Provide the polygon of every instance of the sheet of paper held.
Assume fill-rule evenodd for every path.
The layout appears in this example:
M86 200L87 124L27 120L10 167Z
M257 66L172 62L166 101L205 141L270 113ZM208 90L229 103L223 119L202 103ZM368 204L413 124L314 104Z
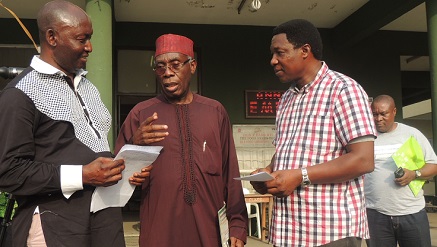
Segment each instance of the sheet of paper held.
M135 172L139 172L142 168L152 164L156 159L160 153L162 146L142 146L126 144L121 149L115 158L116 159L125 159L125 169L122 173L122 179L117 184L107 187L97 187L92 195L90 212L95 212L108 207L124 207L132 195L135 188L135 185L130 184L129 179Z
M268 173L264 172L260 172L255 174L241 177L235 178L233 179L240 180L249 181L253 181L262 182L272 180L273 178L275 178Z

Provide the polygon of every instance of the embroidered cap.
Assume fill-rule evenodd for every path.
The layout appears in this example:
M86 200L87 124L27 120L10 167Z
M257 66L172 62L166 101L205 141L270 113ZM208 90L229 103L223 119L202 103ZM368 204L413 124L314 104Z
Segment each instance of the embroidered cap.
M157 38L156 42L156 46L155 57L165 53L177 52L191 57L194 58L193 44L194 42L190 39L184 36L177 35L173 34L164 34Z

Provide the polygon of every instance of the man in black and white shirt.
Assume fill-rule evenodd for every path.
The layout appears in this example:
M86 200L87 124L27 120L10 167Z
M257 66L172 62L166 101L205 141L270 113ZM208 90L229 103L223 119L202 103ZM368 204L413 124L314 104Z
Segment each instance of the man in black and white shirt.
M97 88L86 78L84 68L92 46L90 41L93 31L90 17L77 6L65 1L56 0L45 4L38 14L37 20L40 38L41 54L33 58L30 66L6 86L0 95L0 190L14 194L19 206L12 222L12 236L14 246L125 246L120 208L108 208L95 213L90 213L91 196L96 186L109 186L118 182L125 167L123 160L113 160L107 137L111 122L111 116L101 100ZM140 185L148 174L149 169L144 169L130 178L131 184Z

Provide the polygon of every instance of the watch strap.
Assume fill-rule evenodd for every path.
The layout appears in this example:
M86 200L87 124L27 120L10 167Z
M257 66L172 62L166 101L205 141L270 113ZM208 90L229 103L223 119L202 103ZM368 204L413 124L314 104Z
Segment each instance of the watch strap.
M421 175L421 171L419 170L415 170L415 177L416 179L420 177Z
M310 185L311 183L311 182L308 175L307 169L304 166L302 169L301 167L302 177L302 181L301 185L302 187L306 187Z

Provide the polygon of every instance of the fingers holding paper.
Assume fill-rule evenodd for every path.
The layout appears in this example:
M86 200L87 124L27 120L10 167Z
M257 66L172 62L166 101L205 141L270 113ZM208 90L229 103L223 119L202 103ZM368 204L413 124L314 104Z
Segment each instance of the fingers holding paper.
M290 195L297 187L301 185L302 177L300 169L292 169L288 170L280 170L276 171L271 174L275 179L265 182L267 188L267 192L277 197L285 197Z
M271 170L271 166L264 168L258 169L251 173L251 175L261 172L266 172L270 174L273 178L272 180L261 182L252 181L250 182L254 189L259 193L264 194L268 193L278 197L285 197L290 195L301 183L301 171L298 169L284 170L280 170L273 172Z
M144 146L125 144L120 150L115 158L115 162L120 161L124 161L125 167L126 168L123 172L124 177L117 183L112 186L104 187L97 187L94 191L90 211L95 212L108 207L124 207L134 192L136 184L140 185L142 182L147 183L149 179L148 178L152 167L145 168L155 161L159 154L163 146Z
M140 172L136 172L129 178L129 182L132 184L136 186L140 186L141 185L148 180L148 178L153 167L154 166L150 165L149 166L142 168Z
M83 166L82 171L82 178L83 184L86 184L96 186L110 186L115 184L122 179L122 172L125 168L124 160L122 159L114 160L111 158L100 157L88 164Z
M266 194L267 192L267 187L265 182L252 181L250 182L252 186L255 190L256 191L261 194ZM270 174L272 172L270 166L265 167L267 168L259 168L252 172L251 175L256 174L261 172L265 172Z

